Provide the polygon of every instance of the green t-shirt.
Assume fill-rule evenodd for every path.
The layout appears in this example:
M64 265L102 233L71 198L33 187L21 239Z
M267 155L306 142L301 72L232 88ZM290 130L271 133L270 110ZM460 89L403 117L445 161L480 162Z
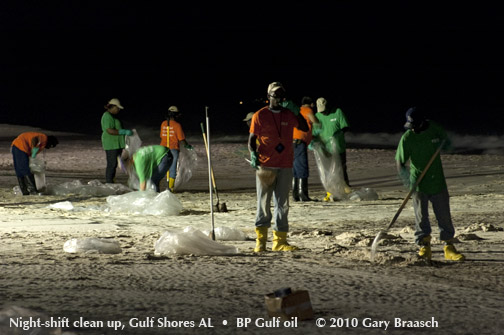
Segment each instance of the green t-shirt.
M343 129L349 127L349 124L345 116L340 108L336 108L336 109L326 115L323 113L319 112L315 114L320 123L321 131L319 135L320 140L326 145L330 143L331 138L334 137L336 141L336 144L338 153L344 153L346 150L346 143L344 135Z
M137 150L134 155L134 164L140 183L150 179L154 171L160 163L164 156L168 155L169 148L159 145L152 145L150 146L142 147Z
M395 159L404 164L410 159L410 184L414 184L433 155L439 147L442 141L447 138L447 134L441 126L433 121L429 121L429 125L427 129L418 134L408 129L403 135L398 146ZM447 188L440 155L438 155L418 186L416 190L430 195L437 194Z
M103 115L101 121L102 135L101 140L102 138L102 145L104 150L122 149L125 148L125 135L112 135L107 132L107 129L115 129L119 130L122 129L121 122L110 113L107 110Z

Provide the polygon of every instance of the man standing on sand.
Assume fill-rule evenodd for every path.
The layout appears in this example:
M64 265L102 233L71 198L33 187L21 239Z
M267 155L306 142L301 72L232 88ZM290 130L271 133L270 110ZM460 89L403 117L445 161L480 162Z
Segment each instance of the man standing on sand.
M251 166L256 169L257 209L255 224L255 229L257 237L254 252L261 252L266 251L267 234L272 220L271 206L270 202L273 196L275 211L273 230L273 240L272 251L293 251L299 248L287 244L289 200L289 191L292 178L293 154L293 131L295 127L302 131L308 131L308 126L301 114L296 115L291 111L279 105L285 96L285 90L281 83L275 82L270 84L267 91L270 106L263 107L253 115L248 144L251 160ZM272 177L267 183L261 176L262 172Z
M313 101L310 97L304 96L301 103L300 113L305 119L308 125L309 130L305 132L298 129L294 128L293 138L294 148L293 177L292 191L294 201L311 201L311 200L308 194L308 180L309 174L308 157L308 153L307 149L312 139L312 124L318 124L319 122L315 117L313 111L314 105Z
M116 170L118 165L118 157L120 157L125 146L125 136L132 136L134 131L127 129L123 129L120 121L117 116L120 111L124 109L120 102L117 98L112 98L105 106L106 111L102 114L101 122L102 134L101 138L102 142L102 146L106 153L106 162L107 162L105 175L106 183L115 183Z
M466 258L457 251L453 244L455 231L450 214L449 195L440 156L438 154L420 182L412 196L415 215L415 241L420 247L419 256L427 260L431 260L431 227L428 215L429 202L431 202L438 224L440 235L440 240L444 242L444 253L445 259L455 261L462 261ZM435 122L427 119L417 107L412 107L406 113L406 122L404 126L407 130L403 135L399 143L396 154L397 170L402 181L409 187L413 185L443 141L448 139L447 135L443 128ZM410 160L410 168L408 172L405 163Z
M177 174L177 164L180 152L180 144L184 145L185 149L192 150L193 148L187 141L184 132L180 123L175 120L182 115L177 106L170 106L168 109L168 113L165 121L162 122L160 132L160 136L161 140L160 145L169 148L170 151L173 158L173 162L169 170L168 177L168 187L171 192L174 192L175 183Z
M39 192L36 187L35 178L30 169L29 163L30 161L30 157L35 158L37 154L45 149L49 149L55 147L58 143L56 136L47 136L46 134L35 132L26 132L19 135L11 144L11 150L13 157L14 168L22 194L25 195L35 195Z

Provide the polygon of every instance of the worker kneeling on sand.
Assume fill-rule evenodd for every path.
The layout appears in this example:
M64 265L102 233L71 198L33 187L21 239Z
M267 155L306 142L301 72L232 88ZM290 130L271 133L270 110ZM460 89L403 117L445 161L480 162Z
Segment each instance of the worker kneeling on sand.
M23 195L33 195L38 193L35 182L35 178L30 169L29 163L30 157L35 158L37 154L45 149L48 149L54 147L59 143L55 136L47 136L46 134L35 132L26 132L21 134L12 142L11 149L15 171L21 191Z
M257 238L257 242L254 252L266 251L267 233L272 221L271 202L272 196L275 208L275 215L273 229L273 251L292 251L299 248L287 244L289 200L289 193L293 175L292 170L294 156L293 151L293 131L295 127L302 131L307 131L309 127L301 114L296 115L290 110L281 106L280 103L285 95L285 91L281 83L275 82L269 85L267 93L270 104L256 112L252 118L248 144L251 160L251 166L256 169L257 211L255 223Z
M139 180L139 187L140 191L145 191L147 187L147 181L150 180L154 186L156 192L160 192L159 184L166 174L173 162L173 157L168 147L157 145L150 145L152 146L141 147L134 153L132 158L128 163L133 165L138 176Z
M412 195L415 217L415 241L420 247L419 256L430 261L432 255L430 242L431 238L431 227L428 215L429 200L432 204L433 210L437 220L440 233L440 238L444 243L444 255L446 260L461 261L466 258L453 246L455 232L450 213L449 195L441 161L440 155L437 155ZM406 112L406 122L404 126L406 130L399 143L396 154L397 169L400 177L406 186L411 187L422 173L430 160L445 139L444 146L447 147L448 138L446 133L442 127L434 121L426 119L422 112L416 106ZM409 173L405 165L409 159L410 167Z

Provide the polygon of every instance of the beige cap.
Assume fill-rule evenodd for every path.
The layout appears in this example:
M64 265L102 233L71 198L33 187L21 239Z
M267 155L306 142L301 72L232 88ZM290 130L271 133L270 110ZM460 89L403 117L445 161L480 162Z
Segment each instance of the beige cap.
M326 106L327 102L325 98L321 97L319 98L318 98L316 102L317 108L317 112L324 112L326 110Z
M173 112L179 112L179 108L178 110L177 106L170 106L168 109L168 111Z
M285 91L285 89L281 83L279 82L272 82L268 87L267 93L270 94L281 88L282 89Z
M256 113L253 112L249 112L251 113L248 113L243 121L247 121L251 120L254 114Z
M119 100L120 99L114 98L112 99L107 103L110 105L114 105L118 107L120 109L124 109L123 105L122 107Z

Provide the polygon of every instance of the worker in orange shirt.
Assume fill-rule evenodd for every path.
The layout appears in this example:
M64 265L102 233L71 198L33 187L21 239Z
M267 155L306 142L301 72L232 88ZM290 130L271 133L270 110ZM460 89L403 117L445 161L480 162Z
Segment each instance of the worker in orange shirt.
M29 164L30 157L35 158L37 154L45 149L48 149L54 147L59 143L55 136L47 136L46 134L35 132L26 132L19 135L12 143L11 150L13 157L14 167L18 182L23 195L33 195L38 193L35 182L35 178L30 169Z
M187 143L184 132L180 123L175 120L182 114L176 106L169 106L166 120L162 122L160 131L161 145L169 148L173 158L168 174L168 188L172 193L174 190L175 182L177 174L177 163L180 151L180 145L182 144L187 149L191 150L194 148L189 144ZM167 141L167 135L169 131L169 141Z
M299 128L294 128L293 135L294 151L293 172L293 197L294 201L311 201L308 195L308 180L309 174L308 157L308 153L307 149L312 139L312 124L316 124L320 122L315 118L313 110L314 103L311 97L304 96L301 103L300 113L305 119L308 125L309 130L305 132L298 129Z

